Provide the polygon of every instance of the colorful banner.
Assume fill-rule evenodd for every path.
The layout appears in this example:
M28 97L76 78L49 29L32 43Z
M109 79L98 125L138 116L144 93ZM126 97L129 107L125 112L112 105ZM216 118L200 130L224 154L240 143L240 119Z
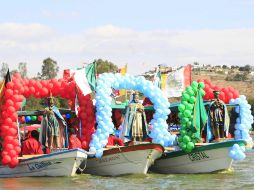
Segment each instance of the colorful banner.
M164 93L168 98L175 97L181 97L182 93L186 87L190 85L191 83L191 66L190 64L186 66L184 66L184 67L174 71L170 72L166 74L162 74L161 79L161 88Z

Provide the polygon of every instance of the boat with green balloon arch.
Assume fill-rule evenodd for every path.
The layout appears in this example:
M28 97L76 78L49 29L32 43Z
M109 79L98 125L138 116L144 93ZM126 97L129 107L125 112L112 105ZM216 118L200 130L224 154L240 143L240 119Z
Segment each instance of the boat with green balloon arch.
M224 105L231 108L231 112L236 113L236 118L230 124L231 131L233 134L229 137L224 138L217 140L213 138L208 138L210 120L211 120L209 112L214 101L211 97L211 95L207 96L207 94L220 89L212 87L211 82L201 80L197 82L195 80L182 94L181 102L178 104L176 112L178 112L178 116L180 120L180 133L178 137L178 145L170 148L166 148L166 151L160 159L156 160L154 165L151 168L152 171L159 173L206 173L228 169L231 167L233 160L243 160L245 157L244 151L248 146L252 147L253 143L251 138L248 133L253 122L253 117L250 111L251 106L248 103L245 96L235 93L234 89L222 89L223 93L225 91L234 93L234 98L231 94L228 99L224 93L223 95L223 99L227 104ZM205 138L201 138L205 130L206 134ZM204 99L209 100L204 102Z

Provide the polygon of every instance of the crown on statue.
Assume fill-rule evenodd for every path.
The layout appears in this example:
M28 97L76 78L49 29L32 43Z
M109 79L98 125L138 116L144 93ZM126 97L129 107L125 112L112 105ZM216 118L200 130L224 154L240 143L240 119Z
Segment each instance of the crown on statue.
M52 95L52 92L50 90L49 94L48 98L47 96L48 104L53 104L54 103L54 99Z

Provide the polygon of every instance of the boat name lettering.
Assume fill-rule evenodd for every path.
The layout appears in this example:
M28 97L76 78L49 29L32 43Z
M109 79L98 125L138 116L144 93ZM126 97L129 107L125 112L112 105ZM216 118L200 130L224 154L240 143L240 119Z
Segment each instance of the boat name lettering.
M188 154L190 160L193 161L197 161L205 159L208 159L210 157L204 152L195 152L197 153L192 153Z
M45 161L47 162L44 161L42 162L38 162L30 164L28 164L28 167L30 171L41 169L48 166L52 165L53 164L49 161Z
M99 159L99 163L108 162L109 162L120 159L120 156L118 155L114 155L110 157L107 157Z

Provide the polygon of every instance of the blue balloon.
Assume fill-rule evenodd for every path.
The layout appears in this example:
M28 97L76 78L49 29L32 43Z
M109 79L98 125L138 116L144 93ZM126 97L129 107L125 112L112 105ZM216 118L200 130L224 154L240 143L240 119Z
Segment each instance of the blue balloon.
M68 119L72 118L71 117L71 116L68 112L66 115L67 120Z
M30 116L26 116L25 119L26 124L27 123L31 121L31 117Z

